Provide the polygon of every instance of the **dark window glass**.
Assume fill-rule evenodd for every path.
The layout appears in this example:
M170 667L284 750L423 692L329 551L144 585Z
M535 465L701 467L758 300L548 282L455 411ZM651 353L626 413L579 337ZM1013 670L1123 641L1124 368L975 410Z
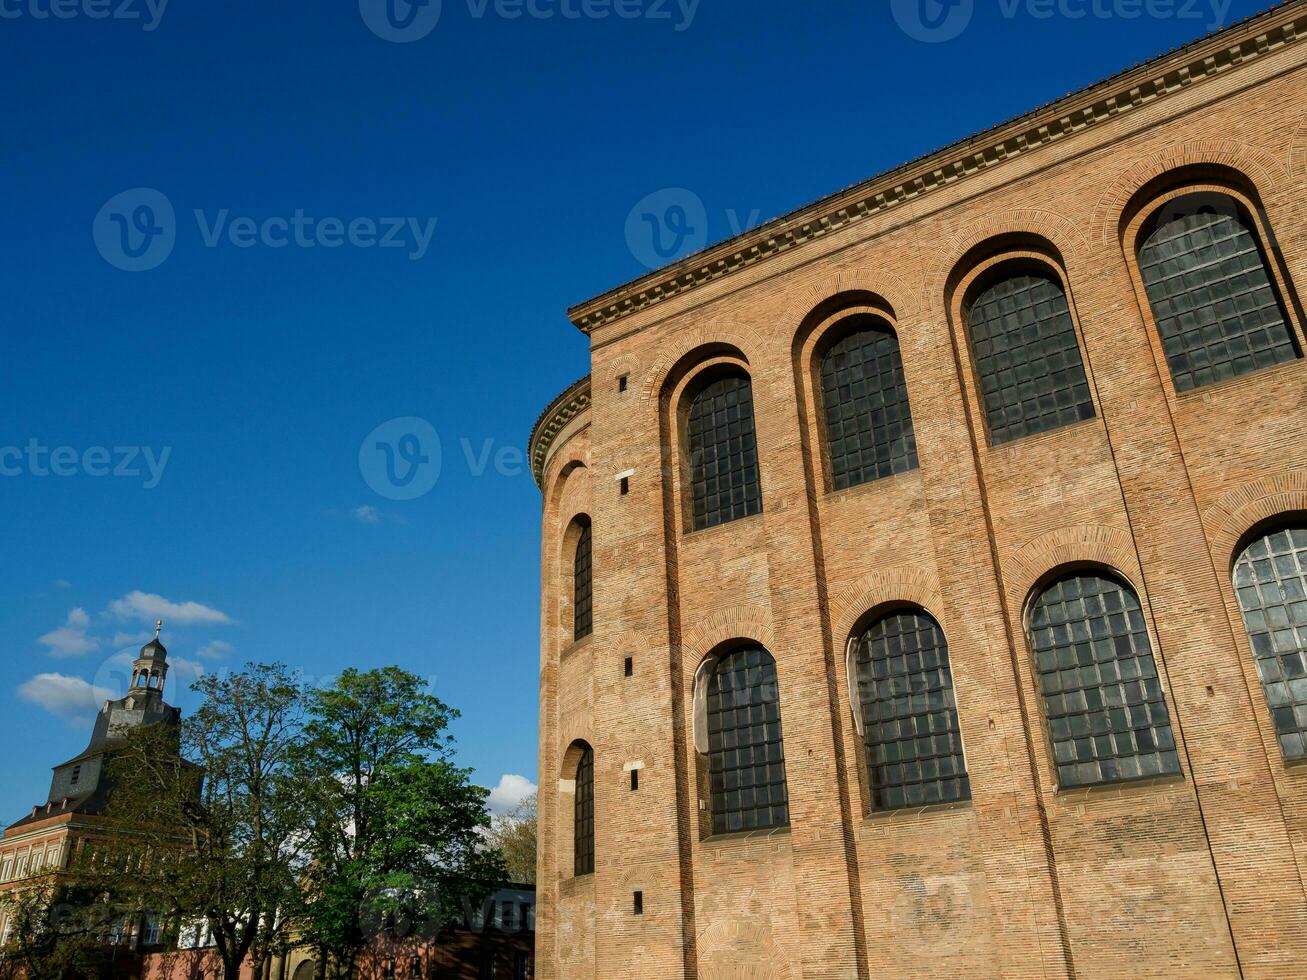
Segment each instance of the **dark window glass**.
M921 611L906 611L879 619L858 639L855 651L858 689L873 807L880 811L969 799L970 793L952 684L946 639L936 621Z
M821 378L833 488L837 490L917 468L918 459L898 340L890 330L867 325L834 344L822 359ZM870 321L869 317L859 317L859 321Z
M574 638L578 640L591 634L593 627L592 598L592 566L591 525L588 519L582 519L574 560Z
M1154 229L1139 248L1140 269L1176 390L1181 392L1295 358L1299 355L1251 223L1229 195L1204 192L1178 198L1163 207Z
M1051 736L1059 786L1068 787L1127 780L1181 771L1175 741L1140 603L1133 590L1114 579L1092 573L1071 575L1056 581L1041 594L1032 609L1030 631L1038 669L1040 688Z
M1235 563L1234 585L1279 743L1286 759L1307 759L1307 526L1299 525L1261 537L1248 546Z
M968 318L972 344L991 440L995 445L1094 417L1095 413L1067 300L1061 285L1046 275L1021 274L1005 278L980 293L970 307Z
M578 876L590 874L594 871L594 772L593 751L587 747L582 754L576 769L574 836L574 873Z
M688 436L690 460L693 528L702 529L761 512L761 503L751 385L747 376L733 375L712 382L693 399L688 416Z
M515 963L514 974L515 980L529 980L529 958L527 953L519 951L515 953Z
M709 742L709 772L713 833L735 832L786 825L789 821L786 779L775 663L769 652L757 647L746 647L720 657L711 674L707 694L707 722Z

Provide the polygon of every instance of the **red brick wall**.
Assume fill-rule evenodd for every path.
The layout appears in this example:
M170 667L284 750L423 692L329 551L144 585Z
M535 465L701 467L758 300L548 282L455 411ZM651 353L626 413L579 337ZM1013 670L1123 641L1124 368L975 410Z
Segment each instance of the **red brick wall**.
M870 218L857 225L593 330L591 409L554 441L543 478L540 977L1221 976L1307 976L1307 771L1283 763L1229 582L1237 539L1264 517L1307 509L1307 362L1301 360L1176 396L1127 246L1136 195L1160 174L1184 171L1199 185L1230 176L1275 233L1287 286L1307 284L1307 45L1299 44ZM1058 791L1023 623L1031 588L1053 568L1083 562L1109 566L1141 595L1181 752L1183 778L1077 791ZM900 600L925 606L946 631L974 798L965 804L894 814L871 813L843 662L853 623L877 605ZM1094 420L990 448L960 317L961 290L986 250L1043 251L1066 282L1098 414ZM738 637L761 641L777 659L791 810L789 830L746 838L704 836L691 727L694 671L718 643ZM827 491L810 357L835 301L887 310L899 335L921 464L919 470L836 493ZM744 363L753 381L764 513L702 532L684 530L675 410L688 377L714 356ZM596 874L572 879L567 748L580 738L595 748ZM576 645L565 628L571 571L563 531L577 512L593 517L595 635ZM618 495L616 475L634 469L629 496ZM639 792L629 790L629 766L642 766ZM644 915L631 914L633 890L644 892Z

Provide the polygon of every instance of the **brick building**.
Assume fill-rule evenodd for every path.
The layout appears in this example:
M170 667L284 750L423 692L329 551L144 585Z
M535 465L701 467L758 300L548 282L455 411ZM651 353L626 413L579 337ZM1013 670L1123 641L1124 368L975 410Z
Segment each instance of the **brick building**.
M123 697L105 701L97 715L87 747L76 756L54 767L47 800L5 829L0 840L0 894L32 887L57 887L65 871L87 851L116 838L120 843L122 831L105 814L114 785L109 763L116 748L120 748L133 728L159 724L176 728L181 712L163 699L168 670L167 651L159 639L163 621L158 622L154 638L144 645L132 664L130 682ZM160 916L149 914L129 914L119 910L107 914L103 933L106 949L105 976L132 975L139 965L135 957L141 948L156 945L162 940ZM7 912L0 911L0 943L7 939L11 925Z
M530 456L543 496L538 976L546 978L1307 976L1307 665L1307 371L1301 291L1307 272L1307 2L1295 0L583 303L570 316L591 341L590 374L551 403L531 435Z

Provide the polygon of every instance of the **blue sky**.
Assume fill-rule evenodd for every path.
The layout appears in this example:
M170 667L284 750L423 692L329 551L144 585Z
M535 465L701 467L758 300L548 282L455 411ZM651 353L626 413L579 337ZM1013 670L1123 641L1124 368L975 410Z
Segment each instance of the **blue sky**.
M0 77L4 82L0 305L6 334L0 392L0 635L9 672L0 736L11 747L0 785L0 816L15 819L47 793L49 767L83 748L98 688L113 689L122 650L140 646L160 613L174 661L173 701L187 707L186 678L255 659L287 661L312 681L351 665L399 664L431 678L436 692L460 710L460 757L503 802L536 776L539 496L520 458L530 426L551 396L586 371L586 340L565 320L565 307L635 276L660 257L639 230L652 200L672 248L717 239L1077 88L1255 10L1239 0L981 0L794 3L768 0L459 0L387 11L384 1L53 0L0 0Z

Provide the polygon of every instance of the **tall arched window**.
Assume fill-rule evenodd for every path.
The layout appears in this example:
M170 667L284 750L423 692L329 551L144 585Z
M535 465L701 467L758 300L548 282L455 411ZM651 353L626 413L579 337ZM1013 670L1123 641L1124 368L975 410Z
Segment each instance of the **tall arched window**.
M756 645L737 649L718 658L708 679L706 712L712 832L716 834L788 825L788 800L775 661L767 651Z
M821 377L832 485L837 490L917 468L918 459L898 340L894 333L871 316L850 317L854 331L833 344L821 360Z
M574 809L574 873L577 877L594 873L595 847L594 814L594 762L592 749L587 746L582 752L576 767Z
M1273 717L1277 737L1286 760L1307 758L1307 524L1300 523L1257 538L1241 553L1235 567L1234 584L1265 695Z
M1139 599L1131 588L1113 577L1089 571L1062 576L1041 592L1030 611L1030 633L1060 787L1091 785L1180 772L1180 766L1170 720Z
M872 804L876 810L888 810L969 799L970 791L951 676L947 643L938 622L921 610L905 610L879 618L858 637L853 651Z
M974 358L992 443L996 445L1094 417L1095 412L1068 303L1062 285L1050 273L1025 271L1006 276L981 291L970 304L967 316Z
M1298 351L1251 219L1232 196L1214 192L1195 192L1169 201L1151 218L1138 252L1139 267L1177 393L1298 357Z
M694 396L689 408L687 423L693 529L702 529L761 512L761 501L751 384L747 374L729 374L710 383Z
M591 522L588 517L583 516L577 519L580 529L574 556L574 586L573 595L574 639L579 640L591 634L593 627Z

